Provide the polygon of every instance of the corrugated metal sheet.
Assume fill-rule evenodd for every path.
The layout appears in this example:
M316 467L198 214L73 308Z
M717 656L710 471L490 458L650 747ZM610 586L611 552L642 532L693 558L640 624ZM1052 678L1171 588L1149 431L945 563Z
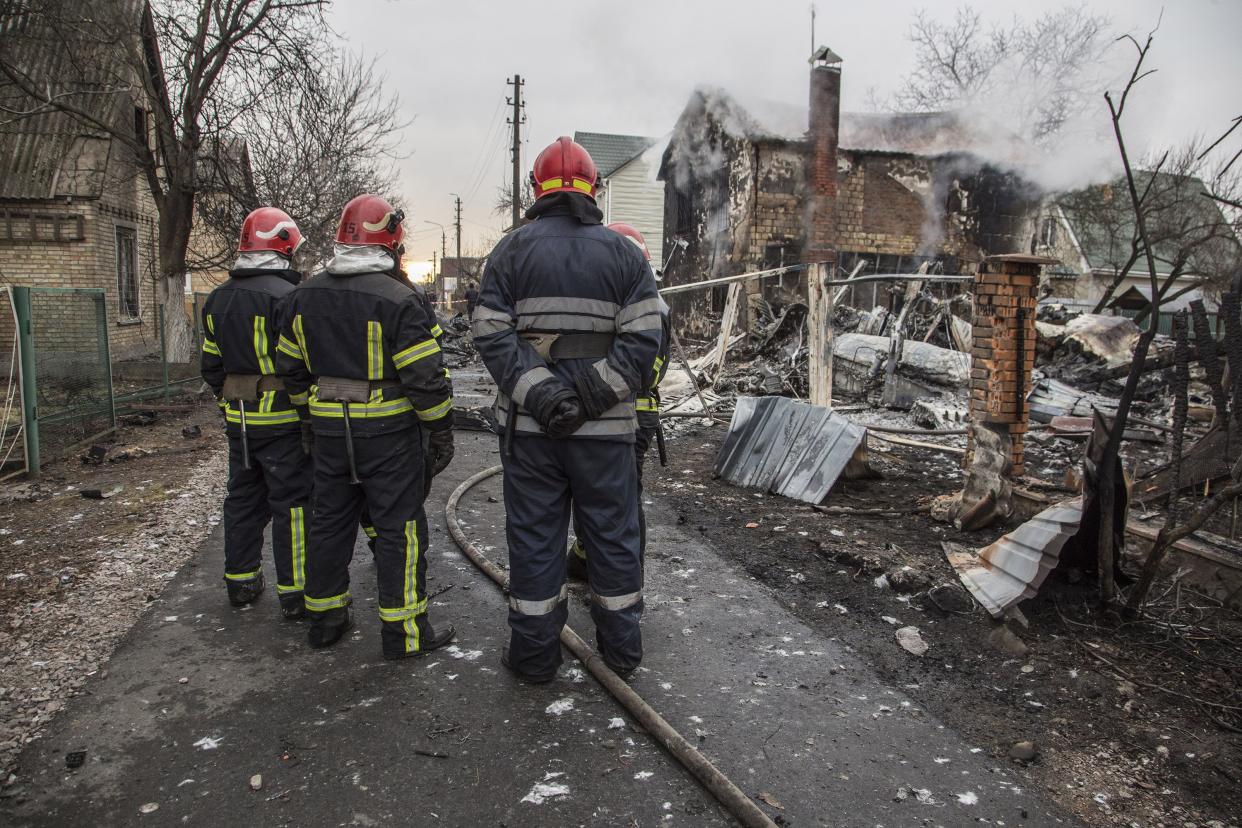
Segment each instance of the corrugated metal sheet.
M818 503L822 501L863 442L866 430L828 408L795 401L784 397L738 397L729 430L717 458L715 470L718 476L735 485L761 489L809 503Z
M1050 572L1057 566L1061 552L1067 542L1078 530L1082 519L1083 501L1078 497L1050 507L1002 538L977 552L949 543L942 544L947 558L968 590L993 617L1003 618L1008 610L1024 599L1034 596Z
M53 109L0 125L0 199L45 199L63 195L96 196L102 186L110 139L106 134L71 115ZM109 67L105 47L84 33L77 42L67 42L64 32L73 30L71 25L56 31L33 12L11 12L0 13L0 33L6 60L19 67L27 78L49 88L101 121L130 117L127 92L106 93L106 89L129 85L123 81L129 71L123 63ZM9 81L0 82L0 101L7 110L20 112L36 110L37 105ZM102 0L109 13L133 13L135 33L138 29L138 12L131 0Z
M1060 381L1048 378L1042 378L1035 382L1028 396L1028 401L1031 419L1038 422L1050 422L1053 417L1065 416L1090 417L1094 408L1098 408L1107 415L1115 414L1118 404L1116 399L1093 393L1081 391Z

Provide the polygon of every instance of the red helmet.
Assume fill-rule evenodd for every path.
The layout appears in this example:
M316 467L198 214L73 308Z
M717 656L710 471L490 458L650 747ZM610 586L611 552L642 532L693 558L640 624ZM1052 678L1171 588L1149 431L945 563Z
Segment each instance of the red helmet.
M607 228L625 237L640 249L645 259L650 263L651 257L643 236L637 229L626 223L617 222L607 225Z
M594 198L599 181L598 170L587 150L568 137L562 136L542 151L535 160L530 178L536 199L558 192L577 192Z
M403 221L405 213L399 209L395 210L383 197L373 194L365 194L352 199L343 209L335 239L337 243L349 245L380 245L394 252L401 250L404 233Z
M272 251L291 258L305 240L293 219L285 211L272 207L261 207L249 213L242 224L238 247L238 252Z

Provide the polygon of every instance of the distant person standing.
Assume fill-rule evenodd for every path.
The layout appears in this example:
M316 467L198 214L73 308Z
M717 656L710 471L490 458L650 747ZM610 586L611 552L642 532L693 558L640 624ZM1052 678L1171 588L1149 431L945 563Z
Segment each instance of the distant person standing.
M467 314L468 318L472 319L479 300L479 291L475 282L471 280L465 292L465 297L467 305Z

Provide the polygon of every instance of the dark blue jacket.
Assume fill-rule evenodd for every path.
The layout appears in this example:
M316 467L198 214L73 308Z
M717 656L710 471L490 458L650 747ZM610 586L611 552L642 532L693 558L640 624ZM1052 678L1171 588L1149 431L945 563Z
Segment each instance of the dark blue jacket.
M576 374L592 371L615 392L619 402L595 419L587 421L572 437L633 442L636 424L635 395L648 379L661 344L660 302L651 268L631 241L601 225L599 210L583 196L541 199L528 214L537 219L504 237L488 257L472 328L475 344L498 387L497 414L502 427L507 425L511 400L518 404L517 434L542 434L542 428L526 412L537 408L539 396L574 387ZM579 334L607 333L615 336L606 357L546 361L519 335L523 333Z

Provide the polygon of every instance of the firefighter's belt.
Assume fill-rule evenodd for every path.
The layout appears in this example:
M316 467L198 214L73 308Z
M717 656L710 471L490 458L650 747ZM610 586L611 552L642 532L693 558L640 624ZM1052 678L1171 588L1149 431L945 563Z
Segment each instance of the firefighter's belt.
M399 387L400 383L393 381L377 381L336 377L320 376L318 380L318 400L326 402L366 403L370 401L371 393L376 390Z
M546 362L553 362L563 359L590 358L601 358L609 354L616 335L608 333L553 334L549 333L523 333L519 336L534 348L541 358Z
M258 401L262 393L284 390L283 380L274 375L252 374L227 374L222 389L221 398L226 400L248 402Z

